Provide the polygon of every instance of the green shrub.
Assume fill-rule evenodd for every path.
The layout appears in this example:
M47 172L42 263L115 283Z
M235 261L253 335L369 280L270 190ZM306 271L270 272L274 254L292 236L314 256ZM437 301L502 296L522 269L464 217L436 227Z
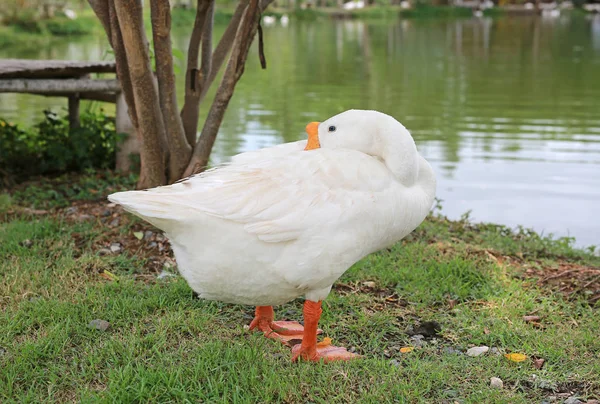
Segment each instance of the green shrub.
M53 35L58 36L84 35L92 32L95 25L95 21L91 21L90 18L81 17L74 19L70 19L66 17L59 17L46 21L45 25L48 32Z
M117 145L122 139L123 135L116 134L114 118L107 117L104 113L82 112L81 117L81 127L70 130L67 116L61 117L50 111L44 111L45 119L31 129L23 129L0 118L0 174L11 181L21 180L33 175L43 175L84 170L90 168L96 168L105 169L114 167Z

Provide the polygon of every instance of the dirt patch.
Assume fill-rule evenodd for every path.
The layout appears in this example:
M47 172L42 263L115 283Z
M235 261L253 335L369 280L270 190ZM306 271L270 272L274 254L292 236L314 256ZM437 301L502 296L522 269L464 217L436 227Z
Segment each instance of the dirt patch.
M524 270L521 278L533 281L538 287L542 287L557 291L568 297L583 296L593 305L600 301L600 268L586 266L564 262L560 262L555 266L530 267Z
M96 221L101 231L94 234L73 233L72 237L78 250L81 251L90 249L100 255L115 255L125 252L145 261L141 273L160 273L165 267L170 268L176 266L168 239L163 235L161 231L149 224L139 220L116 204L103 202L86 202L74 204L67 208L57 210L55 214L63 217L69 221Z
M554 264L549 264L541 260L529 259L516 255L505 255L490 249L484 249L473 246L464 246L460 249L456 249L451 243L435 242L430 244L443 255L463 255L474 259L491 261L500 266L507 266L517 269L517 277L529 285L547 289L553 292L558 292L569 298L584 297L592 306L600 301L600 267L596 267L569 262L563 259L559 260Z

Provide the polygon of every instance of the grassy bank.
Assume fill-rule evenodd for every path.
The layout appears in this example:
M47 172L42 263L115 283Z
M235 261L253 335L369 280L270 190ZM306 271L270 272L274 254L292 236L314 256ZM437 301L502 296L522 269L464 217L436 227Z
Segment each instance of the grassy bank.
M152 228L104 201L105 194L132 186L135 179L99 173L21 185L0 197L0 336L0 402L163 402L167 401L244 402L394 402L529 403L579 396L583 402L600 397L600 343L596 335L600 325L600 258L571 247L569 240L552 240L524 230L514 231L495 225L478 225L431 215L406 241L358 262L338 283L324 305L322 327L328 337L363 354L365 358L349 363L322 364L290 363L290 349L245 330L253 308L197 300L183 279L176 276L158 277L163 270L176 274L167 242ZM279 318L301 319L301 301L295 301L275 309ZM477 358L465 355L467 348L485 345L495 349ZM97 318L111 323L105 332L88 325ZM513 363L504 354L525 353L527 360ZM503 380L503 388L490 388L491 376ZM411 353L400 353L400 347L415 347Z

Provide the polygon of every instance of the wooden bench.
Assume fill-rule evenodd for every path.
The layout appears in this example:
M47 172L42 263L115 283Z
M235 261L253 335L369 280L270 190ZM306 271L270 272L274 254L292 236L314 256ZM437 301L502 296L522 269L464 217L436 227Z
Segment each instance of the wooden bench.
M128 114L127 105L121 93L121 88L117 79L92 78L90 74L99 73L109 73L116 74L116 62L90 62L51 60L0 59L0 93L23 93L47 96L68 98L68 108L69 124L72 129L80 126L79 108L80 100L92 100L112 103L116 103L116 129L118 133L126 133L130 135L120 147L116 157L117 164L116 168L122 171L129 171L130 166L129 155L133 153L139 153L139 147L138 140Z

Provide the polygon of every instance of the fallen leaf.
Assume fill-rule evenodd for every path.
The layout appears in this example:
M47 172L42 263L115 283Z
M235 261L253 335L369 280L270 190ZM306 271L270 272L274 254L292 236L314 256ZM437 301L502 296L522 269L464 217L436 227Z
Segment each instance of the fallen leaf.
M535 359L533 362L535 368L537 369L541 369L543 366L545 362L546 361L542 358L538 358L540 359Z
M400 347L400 352L403 353L408 353L414 350L414 347L402 347L401 349Z
M523 354L517 353L511 353L509 354L505 354L505 357L509 360L515 362L522 362L526 360L527 358L527 356Z
M138 240L142 240L142 239L144 236L145 235L141 232L134 232L133 234Z
M119 280L118 276L106 270L105 270L99 275L102 277L108 280L115 281Z
M320 347L325 347L331 345L332 341L331 338L327 337L324 337L322 341L317 343L317 346Z
M537 322L541 320L540 316L534 315L526 315L528 316L523 316L523 320L526 322Z

